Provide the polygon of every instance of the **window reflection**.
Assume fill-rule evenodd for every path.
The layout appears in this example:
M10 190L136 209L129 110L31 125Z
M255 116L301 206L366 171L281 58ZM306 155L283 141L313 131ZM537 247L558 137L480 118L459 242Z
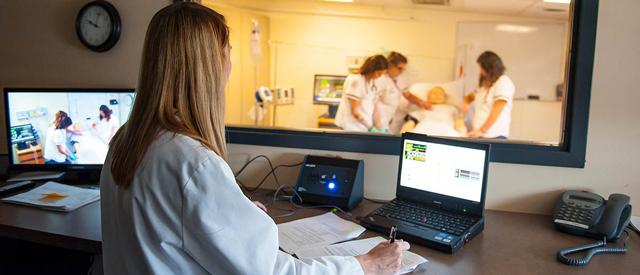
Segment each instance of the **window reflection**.
M497 0L489 3L479 0L451 1L445 6L417 5L407 1L375 0L357 0L352 3L334 3L308 0L300 1L274 0L208 1L204 3L224 14L231 29L232 59L234 66L228 86L226 119L228 124L336 131L397 134L408 131L440 136L479 138L494 138L559 145L561 141L563 96L569 40L569 4L530 0L521 1Z

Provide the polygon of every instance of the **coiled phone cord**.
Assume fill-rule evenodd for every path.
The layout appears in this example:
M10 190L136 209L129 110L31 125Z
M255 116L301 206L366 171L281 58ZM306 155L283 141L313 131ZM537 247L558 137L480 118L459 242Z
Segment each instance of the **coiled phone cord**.
M604 247L606 244L606 237L602 240L592 244L581 246L563 249L559 251L557 255L557 259L561 262L568 265L577 266L582 266L587 265L591 261L593 256L598 254L607 253L618 254L622 254L627 252L627 241L629 237L629 233L625 230L627 236L624 242L624 247ZM584 251L588 250L586 255L581 258L571 258L566 255Z

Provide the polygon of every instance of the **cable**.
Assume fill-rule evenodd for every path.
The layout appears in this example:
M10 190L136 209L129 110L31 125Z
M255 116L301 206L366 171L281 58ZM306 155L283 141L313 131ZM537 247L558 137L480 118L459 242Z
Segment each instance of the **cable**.
M252 198L255 194L266 181L270 175L272 175L278 187L282 186L276 174L276 170L280 168L287 168L295 167L299 166L303 164L303 162L292 164L286 164L274 166L270 158L265 155L259 155L252 158L245 163L234 175L236 182L240 185L242 189L249 193L249 198ZM238 177L250 164L260 158L265 159L268 163L270 170L261 180L254 188L250 188L241 182Z
M327 208L331 208L341 212L345 215L352 217L352 214L335 205L322 205L306 206L302 205L303 201L301 197L293 187L281 184L276 174L277 169L282 168L289 168L301 166L304 162L302 162L291 164L286 164L274 166L269 157L265 155L259 155L252 158L245 163L234 175L236 181L242 189L249 193L249 199L252 199L257 193L268 178L268 177L272 175L278 188L275 190L271 199L271 203L267 202L266 201L265 206L272 206L279 210L287 211L288 213L282 215L274 216L274 218L278 218L291 216L296 214L295 209L285 209L275 206L275 204L278 199L278 194L286 188L291 188L293 195L285 196L294 207L299 208L306 209ZM237 178L250 164L260 158L264 158L268 163L270 170L254 188L249 188ZM294 194L299 199L300 204L296 203L294 200Z
M629 233L625 230L627 236L624 242L624 247L606 247L606 237L603 238L603 241L599 241L595 243L576 247L563 249L559 251L557 255L557 259L562 263L569 265L576 266L584 266L591 262L593 256L599 254L608 253L623 254L627 252L627 241L629 237ZM583 251L587 251L586 255L581 258L570 258L566 255L581 252Z

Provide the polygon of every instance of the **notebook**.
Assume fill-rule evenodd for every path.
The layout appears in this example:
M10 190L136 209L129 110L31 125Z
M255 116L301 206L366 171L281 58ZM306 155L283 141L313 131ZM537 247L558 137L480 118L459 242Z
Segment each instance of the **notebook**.
M44 209L56 211L69 212L88 204L99 200L100 196L99 190L95 189L89 189L72 186L50 181L27 192L22 193L2 199L3 202L32 206Z

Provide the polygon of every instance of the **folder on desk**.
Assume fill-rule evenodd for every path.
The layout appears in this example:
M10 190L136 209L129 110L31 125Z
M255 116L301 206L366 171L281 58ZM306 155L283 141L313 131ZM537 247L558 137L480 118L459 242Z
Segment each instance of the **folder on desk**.
M18 194L1 200L5 202L36 207L44 209L56 211L69 212L88 204L99 200L100 196L99 190L82 188L58 183L50 181L42 185L27 192Z

